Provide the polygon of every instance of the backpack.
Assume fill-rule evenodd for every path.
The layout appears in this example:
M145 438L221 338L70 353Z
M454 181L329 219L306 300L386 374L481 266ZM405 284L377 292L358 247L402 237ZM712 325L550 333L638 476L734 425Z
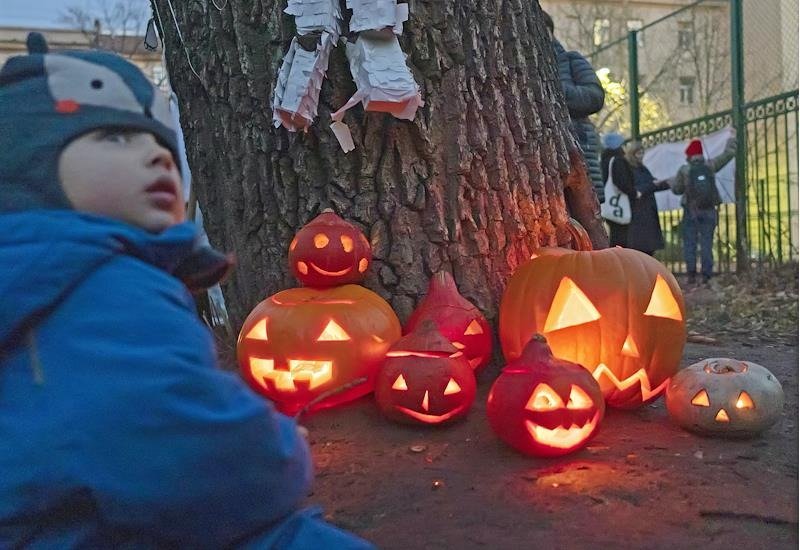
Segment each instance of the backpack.
M685 192L686 198L686 205L691 208L700 210L713 208L721 203L715 182L715 176L713 170L704 162L700 163L691 163L689 167L688 181Z

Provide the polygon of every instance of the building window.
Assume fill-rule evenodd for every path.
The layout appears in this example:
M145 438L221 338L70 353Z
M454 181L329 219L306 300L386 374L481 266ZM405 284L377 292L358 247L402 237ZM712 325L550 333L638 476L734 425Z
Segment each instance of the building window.
M690 49L694 43L694 27L692 21L680 21L678 24L678 45L679 49L684 50Z
M627 31L639 31L642 27L644 22L640 19L633 19L626 22ZM644 46L644 32L637 32L637 44L640 48Z
M680 103L683 105L690 105L694 104L695 96L695 77L680 77L679 82Z
M610 41L610 19L595 19L593 29L593 40L595 46L600 46Z

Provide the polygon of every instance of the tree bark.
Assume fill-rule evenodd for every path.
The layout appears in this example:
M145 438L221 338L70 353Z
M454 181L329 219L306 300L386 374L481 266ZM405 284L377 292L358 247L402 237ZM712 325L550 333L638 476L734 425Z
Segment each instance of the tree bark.
M335 48L320 97L319 117L307 133L291 133L271 125L271 94L281 60L295 31L292 18L282 13L285 0L230 0L221 11L205 0L173 2L174 20L167 0L152 0L162 25L170 83L178 95L189 160L206 228L213 246L236 253L239 266L224 288L231 321L238 326L256 303L275 291L297 285L287 268L287 248L296 230L328 206L361 228L372 242L374 261L365 284L388 300L403 321L426 290L430 274L442 269L451 270L462 294L493 319L507 279L537 246L564 244L570 240L564 189L568 185L574 216L585 224L596 246L603 246L605 235L597 213L598 208L569 126L552 51L536 0L411 1L411 17L400 40L425 101L413 122L400 121L384 113L366 113L359 107L349 110L344 121L350 126L357 148L345 156L329 128L331 112L343 105L355 90L342 46Z

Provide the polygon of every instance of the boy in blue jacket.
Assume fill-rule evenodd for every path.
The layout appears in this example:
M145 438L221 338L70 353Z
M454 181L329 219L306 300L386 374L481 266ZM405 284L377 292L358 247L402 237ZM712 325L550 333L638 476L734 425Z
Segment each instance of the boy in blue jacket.
M143 547L228 548L370 548L367 543L320 520L318 510L299 509L313 478L308 448L295 423L250 391L238 378L217 368L211 335L199 321L185 284L212 284L228 266L223 256L197 247L195 227L183 222L183 202L176 163L177 144L166 101L134 66L116 55L98 52L47 53L43 38L29 37L30 54L9 59L0 74L0 390L0 547L67 548Z

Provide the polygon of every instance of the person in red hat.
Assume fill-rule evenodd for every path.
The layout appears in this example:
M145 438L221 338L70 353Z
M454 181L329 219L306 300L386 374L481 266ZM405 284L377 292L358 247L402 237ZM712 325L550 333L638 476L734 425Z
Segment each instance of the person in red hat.
M713 273L713 235L718 222L717 206L722 202L715 181L715 174L735 156L736 144L735 134L731 135L722 154L707 160L704 155L702 140L696 138L692 139L685 150L687 163L681 166L671 184L674 194L683 195L681 202L683 206L683 247L688 283L695 284L697 275L697 248L699 243L701 260L701 271L704 284L709 281Z

